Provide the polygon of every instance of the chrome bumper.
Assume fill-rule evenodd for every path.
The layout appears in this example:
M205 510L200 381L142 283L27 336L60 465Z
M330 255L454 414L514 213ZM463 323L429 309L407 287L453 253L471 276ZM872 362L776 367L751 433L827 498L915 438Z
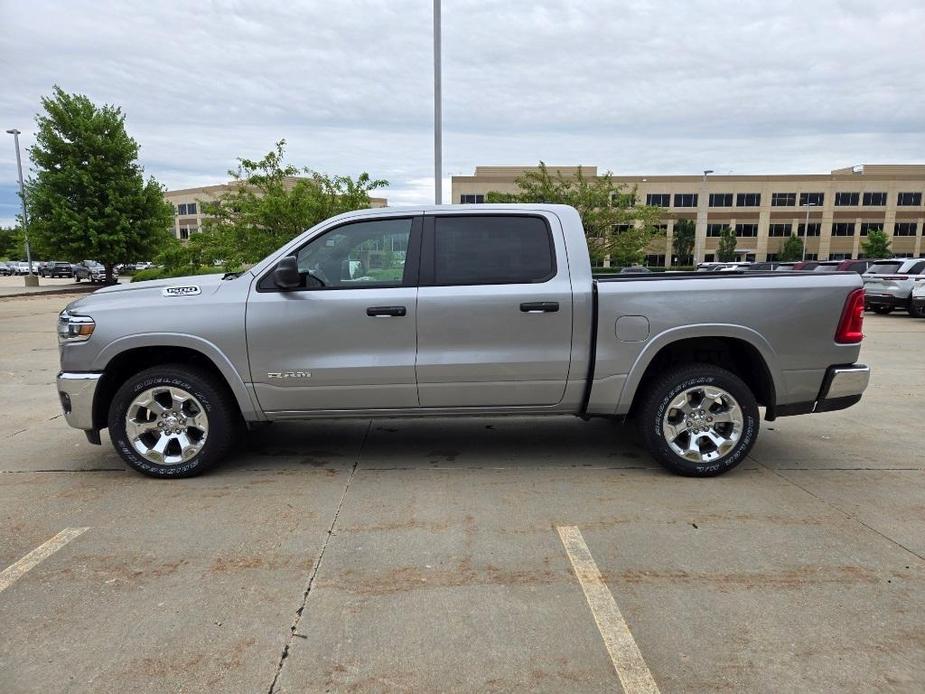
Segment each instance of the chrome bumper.
M62 372L57 375L57 388L66 421L72 427L87 431L95 429L93 418L93 405L96 389L102 374L98 373L70 373Z
M869 384L870 374L870 368L862 364L854 364L850 365L830 367L826 374L814 412L822 412L843 409L852 405L860 400L861 396Z

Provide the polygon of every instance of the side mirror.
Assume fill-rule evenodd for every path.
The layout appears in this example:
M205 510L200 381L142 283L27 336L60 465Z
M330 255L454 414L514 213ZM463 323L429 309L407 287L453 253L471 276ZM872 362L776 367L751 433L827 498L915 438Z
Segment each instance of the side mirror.
M279 289L288 290L298 289L301 285L301 276L298 269L297 260L296 256L288 256L281 259L275 269L273 274L274 282Z

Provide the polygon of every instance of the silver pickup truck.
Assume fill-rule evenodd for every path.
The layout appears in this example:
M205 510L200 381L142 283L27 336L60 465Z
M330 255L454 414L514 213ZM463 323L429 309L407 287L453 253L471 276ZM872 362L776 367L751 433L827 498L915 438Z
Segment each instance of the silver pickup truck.
M676 474L714 476L740 464L756 441L761 405L767 418L842 409L857 402L868 383L869 367L858 364L864 303L861 280L856 273L649 273L594 278L580 216L572 207L553 205L467 205L414 209L363 210L337 216L311 228L245 273L142 282L102 289L69 305L58 317L61 364L57 387L67 422L97 444L105 427L118 453L134 469L159 478L196 475L228 454L240 432L260 423L302 418L446 415L569 415L634 419L652 456Z

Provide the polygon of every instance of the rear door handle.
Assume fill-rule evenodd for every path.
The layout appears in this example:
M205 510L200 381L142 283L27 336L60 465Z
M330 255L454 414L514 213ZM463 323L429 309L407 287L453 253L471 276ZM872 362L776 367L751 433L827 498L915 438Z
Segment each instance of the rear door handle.
M559 308L559 302L526 302L520 304L520 311L527 313L535 313L558 312Z
M405 316L407 312L405 306L374 306L366 309L367 316L376 317L400 317Z

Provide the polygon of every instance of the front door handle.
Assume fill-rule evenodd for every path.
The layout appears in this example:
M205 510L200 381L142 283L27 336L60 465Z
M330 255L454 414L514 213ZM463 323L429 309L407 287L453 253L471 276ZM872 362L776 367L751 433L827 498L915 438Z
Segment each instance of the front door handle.
M407 311L405 306L375 306L366 308L366 316L377 317L401 317L406 315Z
M559 302L526 302L520 304L520 311L527 313L537 313L558 312L559 308Z

